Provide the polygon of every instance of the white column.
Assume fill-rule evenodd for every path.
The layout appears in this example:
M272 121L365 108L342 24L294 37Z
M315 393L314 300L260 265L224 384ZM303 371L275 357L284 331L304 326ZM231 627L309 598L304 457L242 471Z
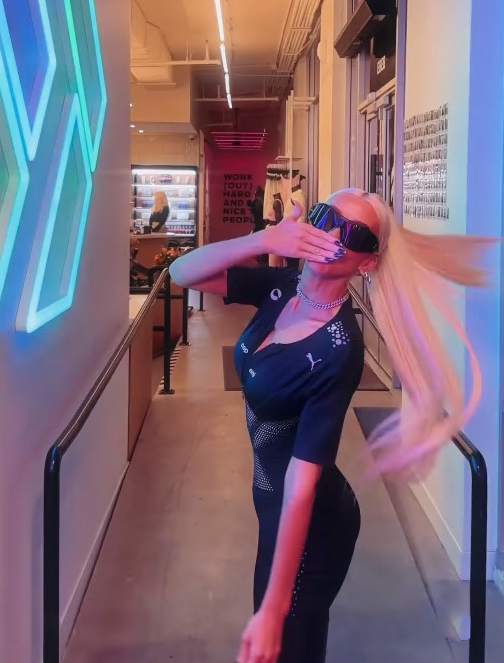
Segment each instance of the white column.
M334 43L347 19L346 3L339 0L324 0L321 13L321 37L319 51L320 61L320 113L319 136L319 198L324 201L333 191L345 187L346 182L347 152L346 122L347 86L347 60L339 58L334 48Z

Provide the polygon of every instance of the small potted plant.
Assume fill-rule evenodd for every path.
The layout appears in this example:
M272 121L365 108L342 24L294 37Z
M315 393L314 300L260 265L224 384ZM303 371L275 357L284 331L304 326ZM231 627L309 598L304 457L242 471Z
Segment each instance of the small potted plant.
M170 248L163 247L160 253L157 254L154 259L154 264L157 266L169 266L176 258L180 257L181 253L177 248L173 247L168 247Z

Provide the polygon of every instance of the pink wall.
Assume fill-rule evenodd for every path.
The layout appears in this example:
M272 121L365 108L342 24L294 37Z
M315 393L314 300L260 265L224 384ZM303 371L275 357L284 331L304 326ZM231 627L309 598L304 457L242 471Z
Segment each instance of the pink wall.
M246 201L251 200L258 185L265 186L266 172L267 166L277 155L276 146L272 146L275 148L259 152L223 151L207 148L207 164L209 179L209 215L210 221L209 236L210 242L222 241L249 234L253 228L251 217Z

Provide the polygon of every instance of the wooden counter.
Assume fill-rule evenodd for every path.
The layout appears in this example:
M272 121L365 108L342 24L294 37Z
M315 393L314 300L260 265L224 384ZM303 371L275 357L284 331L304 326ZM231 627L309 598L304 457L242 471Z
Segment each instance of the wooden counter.
M169 236L164 233L155 233L144 235L130 235L130 247L139 249L135 261L147 268L153 267L155 256L160 253L162 248L168 246ZM183 309L182 300L175 300L171 302L171 337L172 347L180 337L182 333ZM158 300L153 307L153 326L164 326L164 304L162 300ZM164 332L153 332L153 351L154 357L162 354L164 346ZM182 288L171 282L171 293L177 295L182 294Z
M153 266L155 256L161 252L162 248L167 247L169 238L166 233L152 233L154 234L140 235L130 235L130 247L139 249L136 261L145 267L149 268Z

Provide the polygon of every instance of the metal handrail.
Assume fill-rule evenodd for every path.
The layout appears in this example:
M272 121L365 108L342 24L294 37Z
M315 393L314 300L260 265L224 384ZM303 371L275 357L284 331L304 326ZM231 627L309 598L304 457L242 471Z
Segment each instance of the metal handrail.
M486 562L487 540L487 511L488 487L486 463L482 453L461 431L460 432L452 438L452 442L467 460L471 471L471 539L470 562L470 620L469 663L485 663L486 617ZM349 284L349 291L363 314L381 337L383 337L371 310L365 303L353 286Z
M486 463L481 451L461 432L452 438L452 442L468 461L471 472L471 538L470 561L470 622L469 663L485 663L486 615L487 517L488 484Z
M82 429L133 341L141 325L165 284L165 313L169 308L170 278L168 269L163 269L144 304L115 351L74 416L63 432L49 450L46 457L44 475L44 499L43 586L43 663L60 663L60 599L59 595L60 555L60 480L62 460ZM169 319L165 334L169 334Z
M364 317L374 329L378 336L377 351L377 357L372 349L373 348L368 348L368 352L379 365L389 378L393 381L393 376L386 367L382 364L380 351L382 346L386 347L384 339L382 334L375 319L372 311L353 285L349 284L348 289L357 307L353 310L360 313L363 315L363 321L362 330L364 334Z
M352 298L354 299L362 313L380 336L383 340L383 336L380 330L371 310L365 303L354 286L349 283L348 289Z

